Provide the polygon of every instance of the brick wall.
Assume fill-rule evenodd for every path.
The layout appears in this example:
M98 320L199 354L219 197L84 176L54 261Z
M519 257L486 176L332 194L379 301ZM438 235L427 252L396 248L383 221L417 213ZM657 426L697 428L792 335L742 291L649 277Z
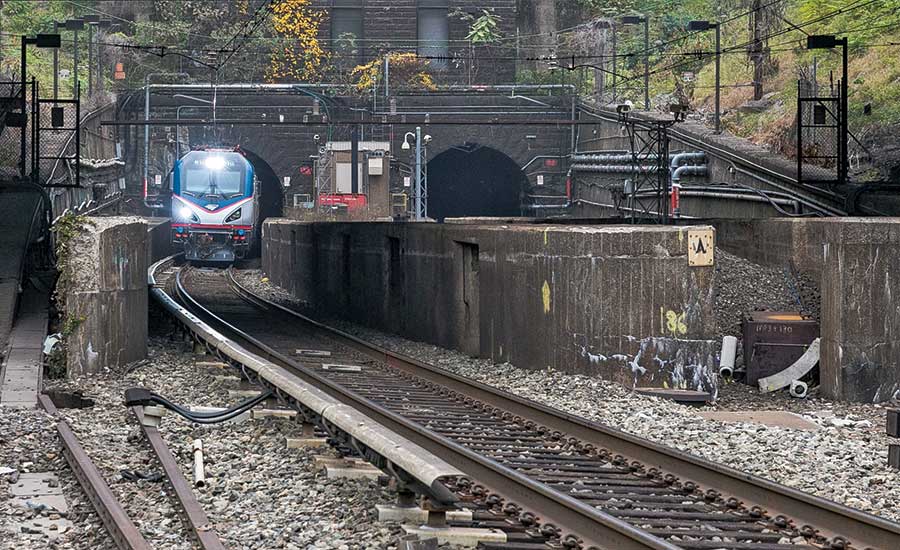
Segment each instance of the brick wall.
M449 56L457 59L444 69L432 71L438 84L486 84L511 83L515 81L516 63L512 59L492 60L487 58L508 57L515 55L517 12L516 0L448 0ZM389 51L416 51L417 40L424 38L418 36L417 13L418 0L365 0L363 10L363 47L362 58L367 62ZM480 16L483 10L488 10L499 17L499 30L505 39L499 46L476 46L473 51L466 40L470 24L452 13L458 10ZM314 4L325 12L318 37L326 44L331 44L332 11L331 1L321 0ZM344 68L353 64L345 61Z

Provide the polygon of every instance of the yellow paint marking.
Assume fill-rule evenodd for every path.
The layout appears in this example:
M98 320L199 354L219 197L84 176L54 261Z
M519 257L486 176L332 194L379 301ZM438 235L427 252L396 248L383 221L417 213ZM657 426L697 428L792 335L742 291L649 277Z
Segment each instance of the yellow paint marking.
M686 314L683 312L679 314L669 309L665 314L665 325L668 332L676 336L679 335L683 335L687 333L687 328L685 321Z
M548 282L545 280L543 284L542 289L543 308L545 314L549 314L551 306L551 290Z

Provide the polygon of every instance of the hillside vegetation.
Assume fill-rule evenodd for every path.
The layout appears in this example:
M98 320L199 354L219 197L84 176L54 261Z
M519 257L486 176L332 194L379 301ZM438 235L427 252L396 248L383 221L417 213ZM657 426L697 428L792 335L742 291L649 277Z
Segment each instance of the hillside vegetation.
M623 13L651 13L651 88L658 107L665 108L669 102L685 101L695 109L711 117L714 103L714 31L689 33L686 26L690 20L722 21L722 57L721 66L723 123L726 130L770 147L789 156L795 156L795 126L799 78L811 79L815 71L820 88L826 90L842 78L840 50L807 50L806 35L831 34L849 38L850 127L855 139L851 139L851 152L864 159L870 154L875 158L875 171L857 177L879 179L900 177L900 0L724 0L717 2L694 0L671 1L653 0L582 0L598 16L612 16ZM643 38L638 27L620 27L619 51L624 54L622 87L637 104L640 100L643 68ZM754 101L754 62L751 55L754 42L754 24L759 26L755 36L763 38L759 49L764 57L761 75L761 99Z

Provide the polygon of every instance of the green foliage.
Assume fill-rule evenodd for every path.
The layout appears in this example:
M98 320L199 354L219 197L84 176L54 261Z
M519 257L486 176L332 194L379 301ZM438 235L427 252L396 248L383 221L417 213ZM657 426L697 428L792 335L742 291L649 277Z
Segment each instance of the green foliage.
M482 10L482 15L475 19L470 28L470 31L465 38L475 44L488 44L497 42L503 37L499 30L499 24L500 18L487 10Z
M73 242L78 236L83 235L86 228L95 224L86 216L66 213L57 220L50 231L54 232L58 276L54 293L54 300L57 311L62 318L60 330L61 340L48 360L48 376L52 378L60 378L66 375L66 348L68 339L86 320L86 316L74 314L67 308L66 298L71 282L72 272L74 268L72 264Z
M0 27L2 27L2 53L0 63L0 74L19 73L20 65L20 35L32 36L41 33L53 32L53 22L65 20L73 15L72 6L63 0L49 0L38 2L31 0L5 0L0 11ZM28 47L28 73L34 75L42 86L51 87L53 78L52 65L52 50L33 47ZM70 68L65 64L61 64L61 68Z
M88 226L93 226L94 222L86 216L74 214L70 212L60 217L53 226L51 230L55 236L55 248L57 259L57 270L59 274L54 295L57 309L65 315L66 309L65 299L71 279L73 242L78 236L82 235Z

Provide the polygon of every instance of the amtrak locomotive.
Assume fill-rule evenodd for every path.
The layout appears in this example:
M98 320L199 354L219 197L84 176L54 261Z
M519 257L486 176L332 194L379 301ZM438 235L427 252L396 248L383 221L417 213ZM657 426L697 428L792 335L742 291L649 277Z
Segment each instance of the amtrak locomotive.
M215 149L192 150L177 161L171 175L172 197L172 233L176 246L183 246L186 260L193 261L232 262L245 257L258 238L259 226L259 184L251 164L239 148Z

